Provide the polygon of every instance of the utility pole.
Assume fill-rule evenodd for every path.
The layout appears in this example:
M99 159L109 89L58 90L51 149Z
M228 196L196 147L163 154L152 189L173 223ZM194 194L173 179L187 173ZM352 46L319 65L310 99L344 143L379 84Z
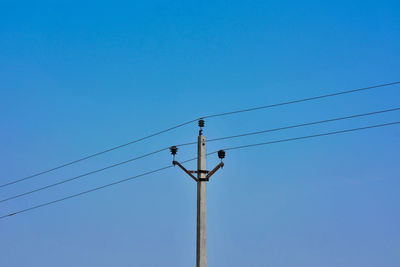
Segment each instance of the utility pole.
M198 138L198 150L197 167L197 171L189 171L184 167L177 161L175 161L175 156L177 152L178 148L175 146L171 147L170 149L173 156L173 166L177 165L193 179L197 182L197 206L196 251L196 267L207 267L207 243L206 220L206 184L209 180L212 175L220 168L224 166L222 160L225 156L225 152L222 150L218 151L218 156L222 161L211 171L206 171L206 140L203 134L204 120L200 118L199 123L200 128ZM192 174L197 173L197 178Z
M205 137L202 133L202 130L199 131L198 142L197 177L198 177L197 186L197 226L196 249L196 267L207 267L207 247L206 224L206 179L205 181L206 173L202 171L206 169L206 146Z

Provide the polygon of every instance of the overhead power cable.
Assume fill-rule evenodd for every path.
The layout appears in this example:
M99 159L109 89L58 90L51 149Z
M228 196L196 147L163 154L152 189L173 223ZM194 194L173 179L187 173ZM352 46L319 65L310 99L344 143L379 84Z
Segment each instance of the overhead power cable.
M36 209L67 200L73 198L93 192L109 187L125 182L144 176L158 172L168 169L173 167L173 165L169 165L152 171L147 172L134 176L127 178L108 184L101 186L85 191L72 195L52 201L48 202L28 208L24 209L8 214L9 215L0 216L0 219L3 219L7 217L13 216L17 214L23 213ZM197 159L198 158L194 158L182 162L182 164L185 163L192 161Z
M274 104L244 109L209 115L201 117L197 119L191 120L166 129L132 141L116 146L110 148L69 162L28 176L19 179L0 185L0 188L4 187L24 181L65 167L66 167L91 158L110 152L135 143L145 140L158 135L162 134L189 124L196 121L201 118L210 118L230 115L234 114L247 112L264 109L304 102L320 99L359 92L384 87L400 84L400 81L395 81L397 82L385 83L367 87L344 91L329 94L306 98L295 100Z
M364 91L393 85L400 84L400 80L396 82L376 85L367 87L350 90L343 91L334 93L328 94L312 97L295 100L280 103L250 108L233 111L222 113L213 114L202 117L203 118L210 118L223 116L253 111L262 109L266 109L281 106L287 105L304 102L321 99L336 96Z
M246 148L273 144L293 141L313 138L325 136L345 133L358 131L375 128L382 127L390 126L400 124L400 120L395 122L393 122L382 124L373 125L357 128L349 129L338 131L324 133L312 135L298 137L278 140L260 143L250 144L241 146L231 147L226 148L223 150L233 150ZM108 184L76 194L68 196L63 198L48 202L35 206L25 209L20 210L0 217L2 219L32 210L53 204L69 199L86 194L102 189L125 182L136 178L154 173L173 167L172 165L151 171L135 176L131 177ZM181 162L182 164L198 159L194 158ZM217 153L219 151L213 151L215 152L208 153L207 156Z
M103 168L88 172L74 177L63 180L59 182L55 183L39 188L26 192L16 195L0 200L0 203L4 202L21 197L27 195L40 191L69 182L76 180L80 178L94 174L99 172L129 163L142 158L161 152L165 150L168 150L168 148L164 148L159 150L145 154L144 155L133 158L111 165L107 166Z
M299 137L284 139L273 141L258 143L245 145L234 147L229 147L224 149L225 151L232 150L241 149L251 147L267 145L278 143L293 141L313 138L331 135L339 134L357 131L375 128L389 126L400 124L400 120L396 122L392 122L388 123L369 126L363 127L344 130L325 133L318 134Z
M368 116L384 113L396 111L400 110L400 108L393 108L389 109L366 113L336 118L325 120L306 123L300 124L277 128L242 134L232 136L209 139L208 142L217 141L248 136L289 129L325 123L342 120L355 118L359 117ZM0 203L4 202L24 196L50 188L56 186L79 179L80 178L87 176L109 169L129 163L139 159L147 157L161 152L170 149L167 147L133 158L127 160L92 171L70 178L45 186L13 196L0 200ZM178 147L197 144L197 142L191 142L178 145L175 146Z
M354 115L342 117L335 118L324 120L306 123L289 126L271 129L264 130L255 132L251 132L243 134L241 134L225 137L210 139L206 141L208 142L217 141L236 138L248 136L261 134L271 132L295 128L320 124L337 121L355 118L374 115L383 113L396 111L400 110L400 108L392 108L394 109L389 109L378 111L373 112Z
M161 134L181 127L196 121L197 120L192 120L177 125L172 127L155 133L126 143L95 153L81 158L64 164L58 166L44 171L27 176L7 183L0 185L0 188L8 186L17 183L36 177L56 170L59 169L72 165L85 160L101 155L126 146L142 141Z

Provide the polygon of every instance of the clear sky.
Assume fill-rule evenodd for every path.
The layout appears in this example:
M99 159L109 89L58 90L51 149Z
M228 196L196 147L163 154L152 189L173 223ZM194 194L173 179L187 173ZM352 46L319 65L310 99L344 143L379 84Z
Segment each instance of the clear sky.
M203 115L268 104L400 80L400 2L396 1L127 1L3 1L0 6L0 181L4 183L143 136ZM215 174L208 184L208 266L246 266L345 267L400 266L400 166L399 161L400 125L360 132L227 152L224 169ZM43 208L0 220L0 266L77 266L195 266L195 217L196 185L180 169L172 168L165 171ZM260 111L206 120L205 138L212 138L400 106L400 85L361 93ZM1 199L167 146L196 140L197 126L192 124L171 132L72 166L0 190ZM72 194L170 164L171 156L166 152L44 191L0 204L1 215ZM369 117L209 144L207 150L364 126L398 120L400 111ZM177 160L195 157L195 146L180 148ZM207 161L209 169L219 162L214 154Z

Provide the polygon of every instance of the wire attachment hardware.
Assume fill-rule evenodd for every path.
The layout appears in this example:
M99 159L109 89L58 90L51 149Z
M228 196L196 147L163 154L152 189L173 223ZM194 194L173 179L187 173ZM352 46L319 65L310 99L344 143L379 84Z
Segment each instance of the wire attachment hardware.
M221 162L223 158L224 159L226 154L224 150L219 150L218 152L218 156L221 160Z
M171 146L170 149L170 151L173 156L173 164L175 167L175 155L177 154L178 148L175 146Z
M223 159L224 159L226 154L224 150L219 150L218 152L218 156L221 160L222 165L221 167L222 169L224 165L223 164Z

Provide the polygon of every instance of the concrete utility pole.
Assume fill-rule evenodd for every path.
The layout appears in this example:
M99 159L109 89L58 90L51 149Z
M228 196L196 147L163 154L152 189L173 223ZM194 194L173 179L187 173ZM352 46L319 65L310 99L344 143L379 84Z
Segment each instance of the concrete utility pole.
M212 171L206 171L206 142L205 137L202 132L202 128L204 127L204 120L200 119L199 122L200 131L199 129L198 145L197 171L189 171L185 168L177 161L175 161L175 156L178 150L176 146L170 148L172 154L174 158L173 161L173 166L177 165L184 171L193 179L197 182L197 224L196 247L196 267L207 267L207 244L206 221L206 183L213 174L220 168L224 166L222 160L225 156L225 152L222 150L218 151L218 155L221 161ZM197 172L197 178L192 174Z
M205 178L207 174L201 171L206 169L206 150L205 137L200 130L198 138L198 170L197 174L198 178L197 185L197 233L196 256L196 267L207 267L207 253L206 218L206 182Z

